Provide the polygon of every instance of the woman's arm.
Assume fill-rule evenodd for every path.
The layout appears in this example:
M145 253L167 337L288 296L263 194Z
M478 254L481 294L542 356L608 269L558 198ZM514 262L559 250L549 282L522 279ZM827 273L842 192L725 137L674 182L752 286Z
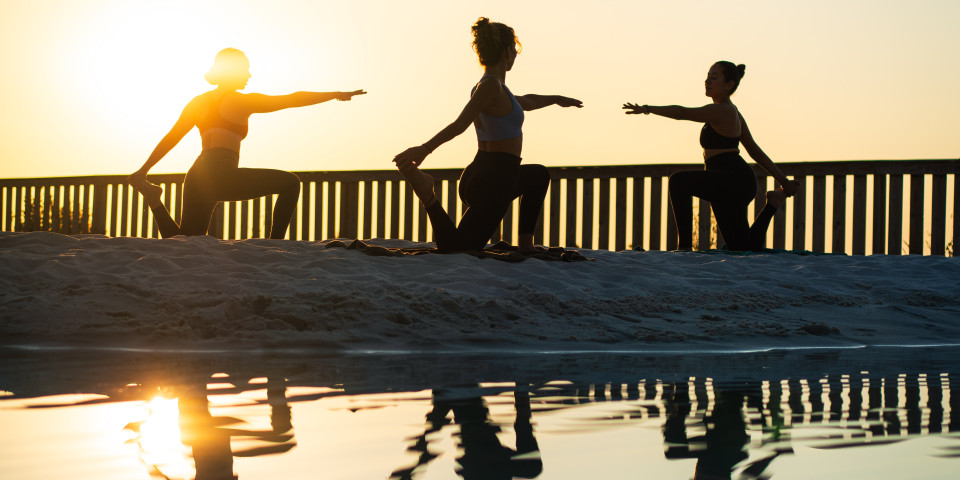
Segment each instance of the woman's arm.
M528 94L515 97L524 111L529 111L538 109L552 105L557 105L563 107L572 107L582 108L582 101L573 98L556 95L547 95Z
M330 100L349 101L353 96L367 94L363 89L350 92L297 92L285 95L242 94L240 107L248 113L267 113L289 108L302 107L322 103Z
M489 80L480 83L468 102L456 119L426 142L421 145L409 148L396 156L393 160L399 167L411 164L418 166L424 161L425 157L441 145L451 140L465 131L474 121L481 112L493 105L501 89L499 82Z
M754 139L745 121L741 115L740 119L741 123L741 132L740 141L746 151L753 160L774 177L777 182L781 185L788 196L795 194L799 188L799 182L795 181L790 181L785 175L773 162L769 157L759 146Z
M718 104L709 104L699 107L692 108L675 105L664 106L642 105L630 103L625 103L622 108L626 110L625 114L652 114L678 120L685 120L703 123L721 123L732 119L732 115L736 113L736 109L732 105Z
M195 108L194 99L185 107L177 121L168 133L162 138L141 168L134 173L133 176L143 176L171 150L176 146L179 142L196 124Z

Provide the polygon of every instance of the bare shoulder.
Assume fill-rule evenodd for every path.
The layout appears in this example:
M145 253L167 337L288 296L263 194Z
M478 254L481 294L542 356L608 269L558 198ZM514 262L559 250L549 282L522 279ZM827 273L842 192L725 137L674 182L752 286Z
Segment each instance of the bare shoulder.
M713 114L719 117L723 117L735 120L739 118L739 112L735 104L729 103L713 103L704 106L703 108L708 110Z
M503 85L496 77L487 77L480 80L476 86L474 93L474 96L484 96L497 95L503 91Z
M210 96L211 92L206 92L196 96L188 102L184 109L184 113L194 116L206 109L210 102Z

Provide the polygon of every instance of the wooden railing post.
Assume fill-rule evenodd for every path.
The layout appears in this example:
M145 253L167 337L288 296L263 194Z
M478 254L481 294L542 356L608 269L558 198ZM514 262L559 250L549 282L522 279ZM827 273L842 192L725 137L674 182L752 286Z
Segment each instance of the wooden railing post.
M793 198L793 243L791 247L794 250L807 250L806 239L806 226L807 228L806 213L807 183L806 176L797 175L795 178L800 184L798 191Z
M886 173L874 172L874 179L873 226L873 241L872 254L882 254L886 253L887 240L886 236L887 182Z
M945 253L946 239L946 205L947 201L946 196L946 174L933 175L932 182L932 198L931 241L931 255L936 255L943 256Z
M620 251L626 249L627 217L627 178L616 178L615 185L615 234L614 251Z
M889 200L888 219L889 229L887 251L887 255L900 255L902 251L902 226L903 222L902 215L903 185L903 178L901 174L891 174L889 177Z
M107 187L106 183L93 183L93 209L92 228L91 233L98 234L106 234L107 191Z
M924 221L924 174L911 174L910 210L909 227L909 238L908 253L912 255L917 254L923 254L924 248L924 237L923 233Z

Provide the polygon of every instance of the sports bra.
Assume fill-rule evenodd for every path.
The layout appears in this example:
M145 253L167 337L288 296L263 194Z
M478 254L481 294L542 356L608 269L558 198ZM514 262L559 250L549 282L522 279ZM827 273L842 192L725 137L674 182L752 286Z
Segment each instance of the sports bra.
M737 148L740 142L740 137L729 137L721 135L715 131L709 123L705 123L700 134L699 141L702 148L707 149L732 149Z
M248 125L243 125L232 122L224 118L220 112L220 107L222 102L226 95L224 95L212 103L204 116L196 123L201 135L207 130L213 128L223 129L239 135L241 139L246 138L248 131Z
M522 126L524 119L524 113L523 109L510 90L504 84L503 87L511 99L512 107L510 112L504 115L491 115L480 112L479 117L479 122L475 122L475 126L477 137L479 141L492 141L503 140L522 136ZM471 89L471 95L474 93L479 83ZM486 76L480 78L482 82Z

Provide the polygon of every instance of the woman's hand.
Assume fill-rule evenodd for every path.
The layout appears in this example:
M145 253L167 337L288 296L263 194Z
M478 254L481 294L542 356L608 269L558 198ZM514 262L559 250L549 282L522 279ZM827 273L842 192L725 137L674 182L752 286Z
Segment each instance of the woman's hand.
M367 93L363 89L359 89L351 92L337 92L336 96L336 100L341 101L350 101L353 96L358 95L363 95Z
M794 180L790 180L782 184L782 187L787 196L790 197L794 195L798 192L801 187L800 181Z
M629 103L623 104L623 109L628 110L624 113L629 114L650 114L648 107L645 105L639 105L627 102Z
M566 108L566 107L570 107L583 108L582 101L573 98L561 96L557 96L556 105Z
M395 156L393 160L399 170L411 166L419 167L425 159L431 152L427 147L421 146L411 147Z

